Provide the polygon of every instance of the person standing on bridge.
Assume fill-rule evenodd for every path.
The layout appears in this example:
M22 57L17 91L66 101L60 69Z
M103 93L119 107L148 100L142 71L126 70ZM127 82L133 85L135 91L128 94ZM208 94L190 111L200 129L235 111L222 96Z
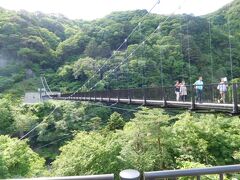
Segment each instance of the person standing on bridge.
M203 89L203 80L201 75L198 80L193 84L195 86L196 92L196 96L197 94L196 100L197 102L202 103L202 99Z
M176 102L177 101L179 101L180 97L180 92L181 82L180 84L178 80L177 79L175 86Z
M227 85L224 80L223 77L217 87L218 91L219 89L220 97L221 97L220 100L217 101L220 103L222 102L225 103L225 99L227 90Z
M183 80L180 87L180 95L183 102L187 101L186 100L187 94L187 88L185 84L185 81Z

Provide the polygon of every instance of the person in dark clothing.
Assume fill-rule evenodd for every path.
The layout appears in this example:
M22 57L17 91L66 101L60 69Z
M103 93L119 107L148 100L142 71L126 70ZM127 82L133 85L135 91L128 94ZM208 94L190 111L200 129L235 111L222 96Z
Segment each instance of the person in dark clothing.
M181 83L178 82L180 81L176 81L175 87L176 101L179 101L180 97L180 91Z

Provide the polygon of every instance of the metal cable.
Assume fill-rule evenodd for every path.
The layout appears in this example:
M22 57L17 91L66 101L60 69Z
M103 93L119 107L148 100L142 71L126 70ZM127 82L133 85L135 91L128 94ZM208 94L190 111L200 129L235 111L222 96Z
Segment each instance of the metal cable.
M157 31L158 30L162 27L160 26L165 23L171 16L172 15L179 9L181 8L179 7L171 13L162 23L159 23L159 24L155 30L148 36L139 44L138 45L123 61L113 69L111 70L109 70L109 74L108 74L102 79L96 83L95 84L95 85L90 88L89 91L91 91L93 89L101 82L106 78L112 73L116 71L117 67L118 68L125 63L128 59L128 58L132 57L133 54L144 44L145 44L145 42L150 40Z
M111 73L115 71L118 68L124 63L127 61L125 60L127 59L132 56L134 52L135 52L140 48L142 44L151 39L153 34L158 30L159 30L161 26L159 25L161 25L167 21L171 16L173 14L179 9L181 8L180 6L169 15L168 16L164 21L165 22L160 23L156 29L148 36L147 37L144 41L135 48L127 57L128 58L125 58L124 61L123 61L115 68L111 71ZM21 140L31 133L34 130L39 126L46 120L48 119L51 114L53 114L58 107L57 105L53 110L44 120L34 127L23 136L19 139ZM91 91L98 83L102 82L102 81L104 78L102 80L98 81L95 85L90 88ZM80 86L80 88L69 96L70 97L71 97L78 92L81 88ZM157 4L158 4L161 2L158 0ZM125 40L123 44L125 43L126 39ZM88 82L83 83L85 84ZM156 6L155 4L154 8Z
M231 80L233 80L233 65L232 52L232 48L231 35L230 20L230 16L228 15L227 23L228 27L228 33L229 47L229 54L230 66L231 76ZM228 7L230 10L230 3Z
M115 50L116 52L120 50L124 44L126 44L128 40L137 29L139 25L139 23L140 25L142 21L143 23L144 18L151 13L152 10L159 4L160 4L160 0L158 0L157 3L155 3L153 7L141 18L139 22L127 37L128 38L125 38L121 45ZM113 58L116 54L114 52L109 58L105 60L102 66L97 70L93 76L90 77L92 78L90 78L79 88L73 93L73 95L75 94L91 81L97 74L99 72L104 68L108 61L109 60Z

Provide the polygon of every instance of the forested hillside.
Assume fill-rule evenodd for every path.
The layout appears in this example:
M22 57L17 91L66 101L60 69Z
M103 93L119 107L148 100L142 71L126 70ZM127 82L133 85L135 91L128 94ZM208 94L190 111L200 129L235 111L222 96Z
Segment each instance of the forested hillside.
M1 92L11 87L11 85L33 77L38 77L40 73L45 73L55 90L70 91L82 85L88 78L93 76L99 67L114 53L115 54L107 64L89 84L87 84L87 88L95 84L99 80L103 79L96 88L116 88L150 86L159 86L162 78L165 85L171 85L176 79L184 79L189 83L191 78L192 82L198 75L204 75L205 82L217 82L218 78L226 76L231 78L231 66L229 54L229 46L228 27L230 30L231 35L230 39L232 48L233 70L233 78L239 77L240 68L240 55L238 50L240 46L239 39L239 22L238 18L239 10L239 1L237 0L213 14L202 17L196 17L188 15L182 15L172 16L165 23L164 21L167 17L154 14L147 15L141 24L122 47L116 53L115 51L140 21L142 16L148 12L144 10L112 13L104 18L98 20L90 21L70 20L60 15L46 15L39 12L33 13L22 11L17 12L0 9L0 55L3 68L0 75ZM109 70L115 67L125 58L150 34L154 31L160 23L160 27L153 37L146 41L115 73L111 73L108 77L105 77ZM189 73L189 60L191 64L191 68ZM161 77L161 68L163 74Z
M240 163L240 118L218 113L206 114L177 110L146 108L127 105L117 105L110 107L100 103L60 101L51 100L47 102L32 105L22 104L21 96L27 91L36 91L41 86L39 76L44 74L52 91L72 92L84 85L83 90L88 90L96 84L95 90L135 87L151 87L165 85L173 85L176 80L185 80L188 84L196 79L199 75L203 76L205 83L218 82L219 78L227 76L230 81L232 75L236 82L240 77L240 0L235 0L229 5L211 14L199 17L188 15L174 15L170 17L156 14L150 14L141 19L148 11L141 10L112 13L104 18L91 21L71 20L61 15L44 14L40 12L32 13L21 11L16 12L0 8L0 178L36 177L41 176L61 176L110 173L118 174L120 170L132 168L144 171L235 164ZM217 176L209 176L202 179L217 179ZM157 31L149 38L148 37L158 27ZM125 62L112 72L121 62ZM231 74L231 57L233 70ZM135 31L127 38L136 26ZM91 81L85 83L90 77ZM123 43L122 48L117 49Z

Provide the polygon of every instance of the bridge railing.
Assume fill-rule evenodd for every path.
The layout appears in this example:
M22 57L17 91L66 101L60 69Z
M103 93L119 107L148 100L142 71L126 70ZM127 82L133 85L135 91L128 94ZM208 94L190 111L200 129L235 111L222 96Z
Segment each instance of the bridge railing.
M116 96L120 99L128 99L129 97L129 90L127 89L123 89L125 90L117 90L117 91L118 96Z
M73 176L57 177L45 177L37 178L21 179L13 179L16 180L114 180L114 174L106 174L102 175L97 175L81 176Z
M144 95L146 95L146 99L151 100L164 100L164 93L165 95L164 90L164 88L154 87L150 88L146 88L145 90L146 94Z
M158 179L156 180L165 179L176 179L182 177L184 177L188 179L194 179L195 176L198 179L196 180L200 180L202 176L207 175L217 175L219 180L223 180L224 178L224 173L225 175L227 174L240 172L240 165L229 165L227 166L217 166L213 167L197 168L188 169L178 170L168 170L160 171L144 172L144 176L143 174L145 180L153 180ZM214 179L216 178L217 180L216 176Z
M97 175L81 176L76 176L54 177L31 178L31 179L40 180L44 179L47 180L112 180L116 179L125 180L138 180L142 179L146 180L159 180L163 179L166 180L168 179L175 180L179 178L189 179L193 179L196 177L197 180L200 180L201 178L205 179L209 179L209 175L213 175L215 179L224 180L225 176L231 179L233 179L234 175L233 173L239 173L240 171L240 166L239 164L237 165L215 166L214 167L194 168L189 169L167 170L159 171L143 172L142 178L140 172L136 170L132 169L128 169L124 170L119 173L119 177L114 176L114 174ZM27 180L29 179L25 179L23 180ZM206 176L207 174L207 177L203 177ZM19 180L21 179L16 179Z
M236 86L237 91L236 89L237 92L237 95L238 103L240 103L240 83L237 83Z
M79 100L89 100L94 101L92 100L115 102L122 102L126 103L126 102L130 103L133 101L138 104L142 103L146 105L146 104L150 105L149 102L150 100L153 105L155 100L159 102L157 103L166 106L164 105L171 103L178 106L183 105L187 107L191 105L191 109L195 108L197 103L196 98L197 94L196 91L197 87L192 85L186 85L187 91L187 95L185 100L180 97L179 102L187 101L184 103L176 103L176 89L174 86L156 87L139 88L131 89L127 89L107 90L99 91L81 92L73 94L62 94L60 98L62 99ZM239 102L240 104L240 84L233 83L235 84L228 84L227 92L225 94L225 101L220 101L220 94L217 88L219 84L204 84L202 94L202 103L212 103L216 104L216 107L220 107L219 103L223 103L227 105L220 106L227 110L232 107L227 104L233 105L232 109L234 113L239 113L238 107ZM198 108L202 108L200 104L197 104ZM54 98L58 98L59 97L51 96Z

